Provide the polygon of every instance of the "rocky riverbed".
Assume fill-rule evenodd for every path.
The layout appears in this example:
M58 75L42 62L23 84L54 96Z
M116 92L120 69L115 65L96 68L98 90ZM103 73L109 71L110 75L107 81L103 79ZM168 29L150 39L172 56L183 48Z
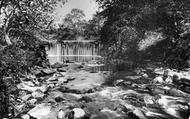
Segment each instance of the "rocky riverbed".
M126 71L113 73L109 71L92 71L84 64L59 64L57 63L48 68L35 67L31 73L24 76L20 79L22 81L17 86L19 92L19 96L17 100L15 100L15 112L14 116L23 119L189 119L190 111L190 73L189 69L180 72L167 69L167 75L164 73L166 69L147 67L143 69L137 69L133 71ZM169 83L163 78L166 75L167 80L172 79Z

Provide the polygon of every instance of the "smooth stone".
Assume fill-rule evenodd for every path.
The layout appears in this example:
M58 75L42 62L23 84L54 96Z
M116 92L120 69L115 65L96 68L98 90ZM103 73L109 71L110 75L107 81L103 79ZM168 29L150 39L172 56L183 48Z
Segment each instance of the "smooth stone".
M50 105L46 103L41 103L43 104L40 104L35 107L28 112L28 114L34 118L39 119L43 119L43 117L51 113L51 106Z
M153 79L153 83L163 83L164 81L162 76L159 76Z
M20 117L23 119L30 119L30 116L27 114L23 115Z
M148 78L149 77L148 74L145 73L141 76L144 78Z
M85 111L83 109L79 108L74 108L73 111L74 111L74 115L75 119L80 119L85 116Z
M27 101L32 95L30 94L28 94L26 95L21 98L23 101Z

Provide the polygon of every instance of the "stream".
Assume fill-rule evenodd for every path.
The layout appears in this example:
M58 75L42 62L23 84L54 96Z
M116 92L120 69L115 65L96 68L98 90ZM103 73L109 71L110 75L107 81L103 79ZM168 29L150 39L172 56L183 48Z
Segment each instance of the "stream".
M98 47L90 41L80 42L70 41L62 44L55 44L48 48L47 51L48 56L51 66L46 68L40 67L36 67L32 70L31 74L27 74L17 86L20 92L19 101L15 106L16 114L19 118L26 119L101 119L189 119L190 113L190 69L183 71L177 72L173 70L156 67L152 65L143 68L138 68L132 71L128 71L112 72L111 70L100 68L105 67L103 63L99 62L102 58L101 56L100 47ZM170 83L165 83L163 76L167 70L167 80L174 80ZM174 75L177 75L177 82L174 78Z

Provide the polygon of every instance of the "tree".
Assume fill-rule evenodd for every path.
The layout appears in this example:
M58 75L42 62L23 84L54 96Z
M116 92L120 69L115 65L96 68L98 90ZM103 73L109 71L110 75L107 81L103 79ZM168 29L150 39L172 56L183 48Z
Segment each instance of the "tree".
M123 33L123 28L129 28L134 29L137 37L133 38L135 46L133 51L137 51L135 55L141 53L138 49L138 43L145 39L147 32L155 32L159 34L162 34L164 39L158 39L161 40L165 40L167 41L161 49L167 49L159 56L163 57L165 53L165 61L172 54L179 54L174 56L181 60L186 61L189 57L189 51L187 50L190 46L186 45L190 42L187 37L189 37L189 26L186 24L189 24L189 19L190 5L189 1L185 0L178 1L176 0L144 0L140 1L134 0L96 0L99 4L102 10L99 14L108 20L106 20L104 25L101 30L101 41L109 47L113 46L117 47L117 43L121 40L121 37ZM123 37L122 41L127 43L126 44L128 48L131 44L128 44L130 40L130 37ZM126 29L126 34L134 33ZM127 53L125 56L131 58ZM148 42L152 42L151 38ZM153 52L152 55L156 55ZM124 47L120 49L125 49ZM187 53L182 53L184 51Z
M89 20L85 27L85 34L88 39L99 39L100 37L100 31L104 23L104 18L101 16L97 14L95 14L92 19L93 20Z
M11 118L16 118L14 114L10 109L14 109L14 105L11 105L11 101L17 100L16 95L18 94L11 94L12 90L16 88L16 82L19 82L19 76L20 76L29 71L29 69L37 64L43 66L42 61L38 60L38 58L43 58L45 54L41 55L41 52L45 53L43 45L40 44L45 40L43 31L47 29L53 21L53 17L52 13L58 1L56 0L0 0L0 17L2 21L2 26L0 26L0 35L1 33L0 40L0 84L1 82L0 89L1 89L0 94L1 99L0 100L0 118L8 117L8 113L12 113ZM11 77L11 84L7 85L9 81L3 78L5 77ZM64 0L59 0L59 2L64 2Z
M4 20L2 28L3 28L3 35L2 40L3 40L7 43L5 44L11 45L12 43L11 38L10 40L11 34L13 37L13 32L16 31L21 31L19 32L28 31L33 32L33 34L34 34L41 31L43 29L47 28L49 25L53 20L52 13L54 9L57 4L57 2L65 2L65 0L58 0L60 1L52 0L29 0L31 1L23 0L1 0L0 3L0 11L2 11L1 16L4 16ZM19 38L18 36L15 38ZM12 35L11 33L12 31Z
M84 34L84 30L86 29L84 29L87 22L85 19L85 15L83 11L79 9L75 8L73 9L72 9L70 13L67 14L63 20L62 24L60 26L58 31L62 31L63 32L62 36L59 37L69 39L71 38L74 39L78 36L80 35L83 36ZM62 40L64 39L59 39ZM60 33L59 35L61 35Z

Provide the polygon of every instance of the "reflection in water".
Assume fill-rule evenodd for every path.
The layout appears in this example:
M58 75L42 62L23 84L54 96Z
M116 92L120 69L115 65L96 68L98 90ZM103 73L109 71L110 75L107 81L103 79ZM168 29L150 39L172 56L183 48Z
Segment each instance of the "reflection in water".
M97 60L103 58L99 55L101 55L100 46L99 44L95 44L95 42L93 41L70 41L60 44L53 44L50 48L49 46L47 50L48 58L51 64L58 62L62 63L63 62L67 60L75 62L88 62L93 60Z

